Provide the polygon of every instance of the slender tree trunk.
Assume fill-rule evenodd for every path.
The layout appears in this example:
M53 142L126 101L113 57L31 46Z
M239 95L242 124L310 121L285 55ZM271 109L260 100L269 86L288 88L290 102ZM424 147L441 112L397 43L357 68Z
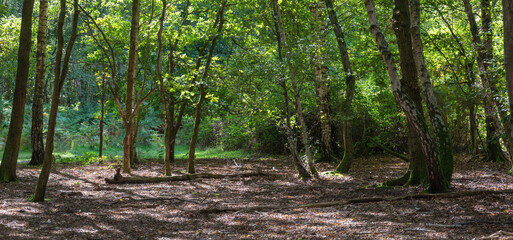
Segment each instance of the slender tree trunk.
M101 110L99 132L99 157L102 158L103 154L104 133L104 126L105 106L105 81L104 79L105 77L102 73L101 92Z
M504 35L504 61L505 75L507 88L510 117L508 122L510 131L506 133L510 136L513 136L513 117L510 115L513 114L513 47L511 43L513 43L513 0L503 0L502 3L503 7L503 11ZM513 171L513 166L509 173L511 174ZM511 152L510 155L513 155Z
M135 85L137 74L138 53L139 35L140 7L142 1L139 0L133 0L132 5L132 15L130 37L130 44L127 75L126 85L125 114L125 135L123 139L123 172L128 173L132 170L130 168L131 146L133 134L134 113L133 104L135 96Z
M36 63L36 75L32 108L32 116L31 137L32 153L29 165L42 165L44 157L43 124L43 111L44 89L46 62L46 42L47 22L48 0L41 0L39 7L39 20L37 38Z
M201 119L201 112L204 100L206 96L206 93L203 86L201 85L199 86L200 90L200 97L197 104L196 103L195 121L193 131L193 133L189 147L188 168L187 173L192 174L196 173L195 168L195 153L198 135L199 133L199 127Z
M394 59L383 34L379 26L377 19L373 0L365 0L366 8L371 30L383 59L385 61L391 84L392 91L397 102L414 128L420 141L424 155L426 160L430 192L443 192L449 187L445 185L440 169L438 159L438 154L431 138L428 133L428 128L423 116L420 114L415 105L405 93L400 82Z
M310 147L308 141L308 137L307 128L304 119L300 96L296 83L295 72L291 62L291 55L288 48L288 45L284 28L279 5L276 2L277 19L283 45L283 49L286 54L286 62L288 66L291 83L295 99L298 118L300 122L301 132L301 139L303 144L305 148L305 155L306 153L308 167L311 173L316 179L320 176L317 171L310 151Z
M22 132L27 91L27 84L29 71L32 28L32 19L34 0L24 0L23 5L18 54L18 59L15 89L10 123L2 161L0 165L0 182L8 182L16 180L16 170Z
M284 100L284 106L283 113L286 120L285 125L287 137L287 147L290 151L292 163L294 166L298 174L300 179L310 179L311 176L306 169L299 158L297 150L297 145L292 129L290 115L290 107L287 84L285 76L280 76L280 80L279 84L283 90ZM272 0L273 16L275 30L275 34L277 39L277 44L278 56L280 63L284 64L283 63L282 43L281 38L278 21L277 14L277 1Z
M352 69L348 52L344 36L334 8L332 0L325 0L326 6L330 21L333 27L336 38L340 56L346 76L345 83L346 81L346 93L344 101L340 106L341 107L340 111L343 116L342 136L344 148L344 154L343 158L337 167L335 171L341 173L348 173L353 159L353 146L351 122L352 114L352 107L351 107L355 89L355 81L356 79Z
M310 7L313 16L312 25L312 29L315 47L313 53L312 62L314 66L314 79L316 91L317 101L321 130L321 161L331 162L335 160L332 145L333 138L332 135L331 122L330 83L328 80L328 74L326 46L326 42L325 5L324 0L319 0Z
M72 30L62 65L62 70L61 67L62 51L64 44L64 33L63 29L66 12L66 0L61 0L60 5L60 10L58 26L58 42L56 59L55 70L54 88L52 96L52 102L49 119L48 126L44 159L43 166L37 182L33 201L38 202L43 202L50 173L52 167L54 143L56 120L60 98L60 94L65 81L69 66L69 62L74 43L77 37L77 29L79 13L78 6L78 0L74 0L74 10Z
M205 85L203 83L199 84L200 97L196 106L195 123L191 140L189 148L188 165L188 173L191 174L195 173L195 169L194 165L196 145L199 132L199 128L201 117L201 113L203 105L206 95ZM201 78L202 83L206 80L211 63L215 46L217 42L218 38L221 34L224 23L224 12L226 5L227 1L224 1L221 6L216 18L214 25L214 28L217 28L217 32L213 38L210 46L204 69ZM198 56L198 60L200 60L200 56Z

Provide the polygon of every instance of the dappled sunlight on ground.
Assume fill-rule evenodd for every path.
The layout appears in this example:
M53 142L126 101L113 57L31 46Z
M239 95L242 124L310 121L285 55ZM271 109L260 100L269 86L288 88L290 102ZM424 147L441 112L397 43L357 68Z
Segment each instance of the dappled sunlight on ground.
M88 165L70 164L58 165L52 173L47 193L48 203L34 203L26 201L32 194L38 174L38 169L23 166L19 171L20 181L8 184L0 183L0 239L9 239L300 239L413 239L469 239L489 236L495 233L513 231L513 197L507 194L482 195L456 198L410 199L369 203L349 204L319 208L299 208L207 214L199 211L205 209L275 205L284 206L325 202L367 197L389 197L423 192L423 187L373 188L368 186L401 176L407 167L407 163L384 156L357 159L349 175L338 176L324 175L321 180L300 181L286 159L248 159L236 162L228 160L197 160L198 173L229 173L252 172L259 169L270 174L265 176L211 179L198 179L187 181L144 184L108 185L103 179L114 175L114 164L109 163ZM484 163L464 156L456 159L456 167L451 191L490 190L513 189L513 178L504 174L508 169L507 165ZM134 176L161 176L162 164L148 163L140 166L132 172ZM173 175L179 175L185 168L185 162L178 162L173 168ZM334 164L320 163L319 171L329 171L335 168Z

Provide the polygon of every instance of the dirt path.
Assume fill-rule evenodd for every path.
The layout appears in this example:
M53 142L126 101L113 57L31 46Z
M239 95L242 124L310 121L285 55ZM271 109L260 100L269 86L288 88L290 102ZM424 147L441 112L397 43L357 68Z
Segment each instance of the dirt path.
M47 197L51 200L43 204L25 201L33 192L38 170L26 167L19 170L20 181L8 184L0 184L0 239L325 239L441 239L480 239L513 239L510 234L513 230L513 196L509 194L482 195L452 199L421 199L355 204L332 207L208 214L197 211L210 208L256 206L273 204L280 205L305 204L365 197L387 197L418 193L423 190L417 187L376 189L367 186L401 175L407 165L400 160L394 160L387 157L374 157L357 160L350 175L345 177L326 177L321 181L303 181L295 179L294 172L285 160L276 159L228 160L198 160L198 173L206 172L220 174L252 172L259 169L275 173L267 176L217 179L196 179L189 181L143 184L105 185L104 178L113 176L115 171L109 164L87 165L59 165L51 175ZM503 175L508 169L507 165L487 164L459 156L452 186L454 191L513 189L513 177ZM161 164L149 163L134 171L135 176L160 176ZM181 174L178 170L185 169L185 163L180 162L175 168L175 175ZM333 166L321 163L320 170L333 170Z

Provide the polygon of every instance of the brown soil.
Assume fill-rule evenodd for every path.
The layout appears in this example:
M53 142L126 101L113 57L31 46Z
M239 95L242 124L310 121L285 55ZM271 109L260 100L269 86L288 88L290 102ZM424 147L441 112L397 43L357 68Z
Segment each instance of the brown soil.
M225 213L201 213L200 209L269 205L293 205L368 197L389 197L423 192L421 187L373 188L369 186L401 175L407 166L403 161L386 157L356 159L350 175L343 177L332 177L324 176L322 180L299 181L285 159L209 160L197 160L197 172L223 174L253 172L260 169L273 175L252 177L211 179L196 179L188 181L116 185L105 184L104 178L112 178L115 172L112 163L86 165L74 164L58 165L51 175L47 193L48 201L44 203L33 203L26 200L32 195L39 170L22 166L18 171L19 181L12 183L0 183L0 239L402 239L513 239L513 196L509 194L492 194L458 198L412 199L387 202L352 204L333 207L287 209L267 211L244 211ZM504 174L508 169L508 164L483 163L467 156L461 156L456 159L456 167L451 191L494 190L513 189L513 177ZM159 176L162 171L162 163L148 162L132 172L138 176ZM185 162L178 162L173 175L184 174L178 171L185 168ZM321 171L333 170L334 166L327 164L318 164Z

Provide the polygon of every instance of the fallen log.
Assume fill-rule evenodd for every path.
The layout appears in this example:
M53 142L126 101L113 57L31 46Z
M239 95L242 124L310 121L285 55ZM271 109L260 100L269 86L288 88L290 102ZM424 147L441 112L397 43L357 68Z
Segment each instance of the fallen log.
M352 204L365 203L384 202L404 200L415 199L449 198L455 198L480 195L501 194L509 194L513 193L513 189L506 190L501 190L497 191L487 190L470 191L456 192L443 193L429 194L425 193L417 194L411 194L394 197L380 197L358 198L345 200L326 202L322 202L306 204L288 205L267 205L248 207L244 207L210 208L198 210L199 213L212 213L235 212L245 212L264 211L283 210L288 209L311 208L329 207L347 205Z
M177 176L155 177L146 177L136 176L124 177L120 174L120 170L118 168L114 178L105 178L105 182L109 184L135 184L154 183L172 181L182 181L191 180L199 178L225 178L242 177L263 176L270 175L272 174L261 172L261 171L245 173L233 174L212 174L208 173L190 174L181 175Z

